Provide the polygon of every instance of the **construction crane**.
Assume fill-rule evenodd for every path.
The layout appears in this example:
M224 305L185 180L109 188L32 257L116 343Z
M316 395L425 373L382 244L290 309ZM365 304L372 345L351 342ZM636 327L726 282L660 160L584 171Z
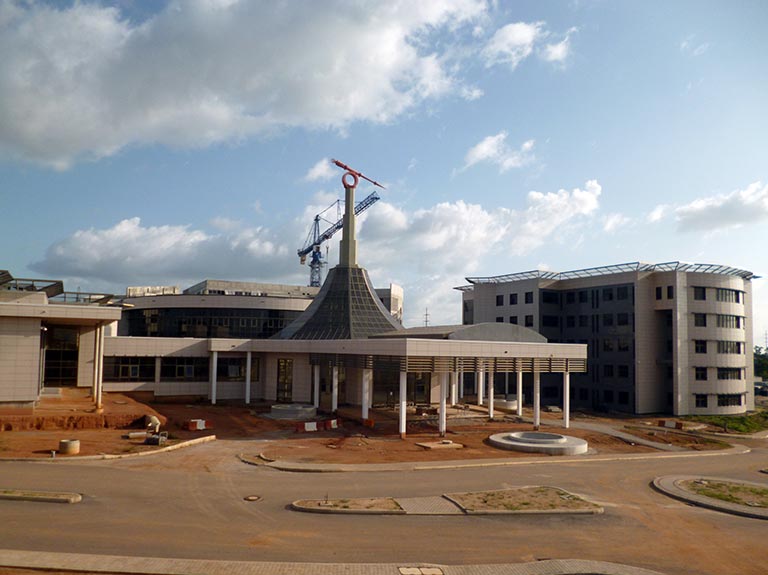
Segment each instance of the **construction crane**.
M322 215L333 207L340 205L338 200L322 212L316 215L304 246L297 250L301 265L305 265L308 254L310 258L310 286L321 287L321 273L322 267L325 263L321 250L321 244L329 239L343 227L343 217L339 219L324 231L320 233L320 221L327 221ZM380 199L379 195L374 191L355 206L354 211L356 216L363 212Z

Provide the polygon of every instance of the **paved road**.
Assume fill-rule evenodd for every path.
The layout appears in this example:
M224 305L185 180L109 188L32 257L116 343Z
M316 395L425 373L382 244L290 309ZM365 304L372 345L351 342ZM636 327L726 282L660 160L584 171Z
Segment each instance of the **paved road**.
M514 563L544 558L572 558L619 562L673 574L765 574L768 522L723 514L686 505L653 491L648 485L656 475L703 474L766 482L759 469L768 466L766 440L751 442L752 452L740 455L669 458L626 461L563 463L552 457L538 464L507 467L454 470L369 473L298 474L245 465L235 458L237 452L258 453L259 443L243 441L218 442L164 455L110 462L0 463L0 486L83 492L84 502L71 505L0 501L0 537L5 548L187 558L268 561L427 563L452 564ZM301 498L383 496L409 497L434 495L446 492L491 489L531 484L557 485L604 505L606 513L596 516L489 517L349 516L302 514L285 509L290 501ZM260 494L261 502L245 502L243 496Z

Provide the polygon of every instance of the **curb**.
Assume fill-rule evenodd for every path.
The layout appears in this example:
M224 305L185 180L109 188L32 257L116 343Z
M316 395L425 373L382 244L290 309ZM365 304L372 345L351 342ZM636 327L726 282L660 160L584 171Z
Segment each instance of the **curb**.
M678 481L699 479L715 481L723 481L759 487L768 488L768 485L752 482L729 478L690 476L662 476L654 478L651 485L658 492L688 504L712 510L750 518L768 520L768 509L764 509L762 512L752 511L750 507L738 504L724 502L720 502L716 499L691 493L677 486Z
M341 514L364 515L407 515L406 510L383 510L361 509L324 508L302 506L297 503L302 500L296 500L289 504L290 509L301 512L324 514Z
M0 490L0 500L33 501L37 502L58 503L62 503L69 504L78 503L82 500L82 496L78 493L19 490Z
M155 450L124 454L105 454L82 456L74 456L63 458L0 458L0 462L25 462L48 463L59 463L71 461L110 460L147 456L162 453L173 451L179 449L213 441L217 439L215 435L210 435L182 442Z

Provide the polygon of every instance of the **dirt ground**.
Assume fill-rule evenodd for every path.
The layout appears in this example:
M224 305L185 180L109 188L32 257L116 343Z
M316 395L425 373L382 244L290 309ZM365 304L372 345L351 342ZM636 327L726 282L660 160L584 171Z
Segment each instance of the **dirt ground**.
M402 509L398 503L392 498L354 498L352 499L300 500L295 503L299 506L304 507L322 509L339 509L362 510L391 511L398 511Z
M467 510L476 511L496 511L500 510L521 511L537 511L561 509L573 510L580 509L597 509L599 506L558 488L542 486L468 493L449 494L451 499L456 501Z
M270 439L263 451L246 454L276 460L303 462L353 463L379 463L491 458L524 458L532 455L493 448L487 444L488 435L505 431L531 430L531 425L502 419L491 422L474 412L457 410L449 421L447 439L465 446L461 449L424 449L415 443L439 441L436 418L409 417L406 439L399 438L395 413L375 410L370 414L376 423L373 428L363 426L354 418L358 413L352 409L340 410L341 429L314 433L296 432L296 422L275 420L268 417L268 405L252 406L198 403L168 403L154 401L149 395L112 393L105 395L103 414L96 414L91 401L80 392L68 394L61 398L46 398L32 416L25 414L24 425L11 428L22 430L0 432L0 458L49 458L61 439L80 439L80 455L123 454L155 449L145 445L141 439L124 439L126 433L143 429L143 414L153 414L160 418L173 443L212 434L221 439ZM600 433L570 428L566 434L587 440L591 449L599 453L634 453L653 452L652 448L636 445ZM624 430L655 441L697 449L723 447L689 435L679 435L650 427ZM601 418L573 413L573 419L612 424L621 427L629 422L641 426L643 421L636 418ZM191 419L205 419L206 430L188 431L185 423ZM558 414L543 414L543 421L556 425L560 420ZM13 416L0 413L0 421L20 421ZM566 433L565 429L547 426L549 432ZM118 428L108 427L108 422L124 424Z

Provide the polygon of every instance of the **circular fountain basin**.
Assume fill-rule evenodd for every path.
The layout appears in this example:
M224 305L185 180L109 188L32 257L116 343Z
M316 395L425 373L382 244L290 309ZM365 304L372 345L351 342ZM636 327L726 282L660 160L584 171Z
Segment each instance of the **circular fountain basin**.
M316 409L314 406L305 404L276 404L271 406L270 416L275 419L299 420L310 419L314 418L316 415Z
M588 452L588 442L582 439L559 434L533 431L529 432L505 432L493 435L489 437L490 444L497 448L524 452L541 453L552 455L578 455Z

